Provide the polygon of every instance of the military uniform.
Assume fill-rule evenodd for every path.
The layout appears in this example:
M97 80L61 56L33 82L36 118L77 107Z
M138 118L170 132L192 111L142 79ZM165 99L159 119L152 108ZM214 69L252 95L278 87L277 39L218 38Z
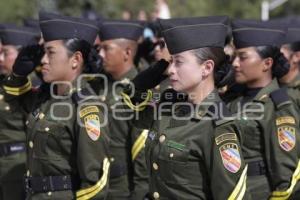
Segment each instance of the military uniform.
M144 150L145 141L147 137L148 130L139 129L135 128L131 119L125 119L120 117L128 117L128 112L122 112L123 110L121 92L126 84L137 75L137 70L135 66L132 66L129 71L128 71L116 80L110 75L107 75L108 79L108 84L91 83L97 94L106 96L100 96L100 100L108 106L109 134L111 141L110 146L110 150L112 157L110 158L111 162L110 185L108 199L112 200L114 199L118 200L125 199L142 200L148 191L148 172L146 168L146 164ZM102 42L123 38L132 42L136 42L142 34L143 28L140 24L133 21L105 20L100 26L100 37ZM104 94L104 90L107 90L107 95Z
M25 124L26 114L18 102L11 102L4 98L3 81L5 76L1 74L0 87L1 85L0 92L0 199L8 200L10 199L19 200L25 198L25 194L23 182L24 172L25 174L26 151L26 147L25 143L26 139L25 130ZM1 25L0 37L3 45L24 46L37 43L39 41L35 40L36 31L29 28L20 27L10 24L10 25Z
M93 101L80 98L79 91L88 96L93 95L85 92L88 85L82 83L81 88L74 88L72 93L66 93L64 98L60 98L50 97L50 91L42 88L41 92L34 92L30 91L18 97L24 102L24 106L32 106L24 109L31 110L26 121L27 131L27 135L26 144L28 157L27 162L26 180L25 183L28 199L88 199L92 198L99 199L104 199L107 191L109 167L110 163L108 159L108 144L107 131L104 126L100 131L100 124L102 124L104 115L102 110ZM24 81L20 78L11 77L7 84L13 84L15 89L22 88ZM76 81L73 85L77 85Z
M149 90L162 81L164 77L164 72L168 66L161 60L154 66L149 68L142 72L133 80L136 90L133 98L128 98L128 92L124 91L124 102L131 108L139 112L135 125L140 128L150 129L146 143L146 154L147 164L150 171L150 189L149 198L165 200L188 199L248 199L246 192L247 167L244 162L239 141L240 131L231 119L227 109L214 88L199 104L193 104L185 98L178 98L183 94L169 89L161 96L163 97L159 102L151 101L151 94ZM209 46L213 44L220 48L224 46L227 17L199 17L196 18L159 20L167 45L171 54L181 56L180 52ZM200 39L194 36L203 33L207 28L212 32L217 32L210 39ZM148 88L147 97L142 99L141 96ZM142 83L149 76L149 83ZM201 86L206 87L204 82Z
M178 105L175 109L174 115L181 119L175 118L169 113L162 114L160 120L154 120L154 109L150 106L139 113L140 118L136 122L136 126L150 129L146 144L146 155L148 168L150 169L150 199L232 199L247 198L245 194L246 174L247 168L244 163L240 150L239 140L240 132L234 122L230 120L217 119L215 113L226 111L226 106L221 101L216 91L214 91L197 107L194 105L196 109L191 109L185 105ZM214 105L219 105L216 110Z
M264 199L291 199L298 186L298 178L300 170L299 160L300 152L298 146L300 141L299 128L299 120L297 110L284 89L279 89L278 83L276 77L266 85L256 88L247 88L243 95L234 100L228 105L231 112L237 114L237 119L242 130L242 150L245 160L248 165L248 177L247 182L248 188L253 198ZM237 49L242 51L248 47L271 46L279 44L285 39L285 26L274 22L262 22L250 20L235 20L232 22L234 43ZM240 66L236 66L243 69L241 60ZM278 62L274 59L274 63Z
M9 103L4 100L4 93L1 88L0 97L0 162L0 199L8 200L9 199L23 199L25 195L23 183L23 178L25 170L26 154L25 139L26 141L25 130L25 115L19 105L15 103Z
M106 127L102 126L105 118L104 111L92 97L93 95L92 90L86 82L76 77L65 90L58 95L57 90L59 86L54 84L52 85L45 84L37 91L31 89L31 85L27 77L30 71L22 71L23 64L22 60L26 60L25 64L30 64L29 58L34 59L33 52L25 49L16 59L20 62L15 63L14 68L13 75L9 76L5 82L6 98L12 101L20 101L28 115L26 123L26 140L27 156L25 186L27 194L27 199L76 199L80 200L89 199L105 199L107 194L109 167L110 165L108 151L108 139ZM78 18L67 17L49 13L41 12L39 16L42 32L46 43L54 40L71 39L75 37L85 41L92 45L96 37L98 29L94 22ZM47 65L48 53L44 61ZM54 29L54 27L63 27L60 29ZM30 66L33 68L33 61Z
M275 195L277 190L284 190L291 187L291 191L287 194L291 195L295 186L291 183L295 180L294 175L299 169L299 151L296 147L299 143L298 131L299 133L297 114L292 103L288 98L279 99L287 95L281 91L275 95L279 88L275 78L269 85L264 88L255 90L249 90L245 96L237 98L229 104L229 108L232 113L246 113L246 110L259 109L258 103L264 108L264 112L251 113L241 116L240 125L244 126L242 138L242 148L245 161L248 165L248 180L247 184L249 189L253 196L262 199L266 199L270 197L272 190ZM283 133L284 131L292 135L291 142L289 147L285 147L285 140L287 136ZM258 117L263 113L263 118L259 120L250 120ZM246 104L250 105L241 110L241 106ZM285 104L283 106L279 104Z
M111 140L110 145L111 160L110 183L109 194L108 199L125 199L129 198L134 199L142 199L148 191L148 174L146 166L144 150L144 146L148 131L146 130L135 128L133 125L132 120L126 120L116 119L116 117L125 117L123 113L118 113L118 110L123 109L120 105L121 101L121 93L125 84L126 84L137 75L137 69L134 67L122 77L114 89L115 95L113 93L113 85L118 82L110 77L108 77L108 84L107 88L108 94L105 96L100 95L100 100L108 106L109 136ZM104 91L103 84L95 80L90 82L95 91L99 94L103 94Z

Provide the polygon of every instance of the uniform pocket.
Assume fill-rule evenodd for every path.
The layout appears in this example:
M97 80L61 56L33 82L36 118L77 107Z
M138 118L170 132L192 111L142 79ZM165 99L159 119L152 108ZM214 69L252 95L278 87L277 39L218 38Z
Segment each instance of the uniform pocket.
M161 177L164 182L172 184L187 184L188 182L188 176L186 176L186 171L189 167L188 157L189 155L189 149L186 148L185 145L176 142L171 140L167 141L166 142L166 143L162 145L159 157L159 164L158 162L159 167L158 169Z
M41 122L37 128L35 133L34 142L34 154L36 157L43 158L58 160L59 160L62 154L62 149L63 145L62 138L64 133L65 135L65 129L61 124L47 121L41 121Z

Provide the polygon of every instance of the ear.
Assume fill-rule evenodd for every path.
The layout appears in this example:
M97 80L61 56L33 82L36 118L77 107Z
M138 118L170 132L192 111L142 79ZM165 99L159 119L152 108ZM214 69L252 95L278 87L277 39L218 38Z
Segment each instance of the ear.
M206 60L203 64L204 66L202 74L204 78L205 77L206 77L213 73L214 67L214 61L212 60Z
M124 59L125 61L129 60L132 56L132 49L130 47L126 47L124 50Z
M77 69L82 66L83 62L83 57L81 52L80 51L76 51L72 56L71 59L71 63L72 69Z
M263 60L263 71L267 71L271 69L273 64L273 59L270 57L266 58Z

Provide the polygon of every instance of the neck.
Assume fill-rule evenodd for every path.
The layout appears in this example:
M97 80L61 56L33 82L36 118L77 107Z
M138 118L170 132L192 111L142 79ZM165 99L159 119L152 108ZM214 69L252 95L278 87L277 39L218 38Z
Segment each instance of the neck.
M67 93L65 92L69 92L72 88L70 88L70 87L74 81L77 77L78 76L73 76L75 77L71 77L67 80L63 80L67 83L69 84L60 83L62 84L56 84L57 88L57 95L63 95Z
M280 79L280 83L287 84L292 82L296 77L299 73L299 69L297 65L296 67L291 67L288 73Z
M215 88L214 85L213 81L205 80L204 79L198 86L190 91L187 91L187 93L189 97L189 101L193 103L194 104L200 104L214 89Z
M121 68L120 66L120 70L117 71L112 73L111 74L114 80L119 80L127 73L132 69L133 65L133 63L128 63L124 64Z
M272 76L271 74L269 75L264 77L260 79L256 80L252 82L250 82L246 84L248 88L261 88L267 86L272 80Z

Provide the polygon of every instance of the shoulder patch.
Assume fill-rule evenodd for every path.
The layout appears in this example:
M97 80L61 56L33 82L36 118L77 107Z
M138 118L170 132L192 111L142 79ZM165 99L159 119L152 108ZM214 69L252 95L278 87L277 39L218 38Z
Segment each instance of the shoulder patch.
M223 164L226 169L231 172L234 173L238 172L241 167L241 158L238 145L234 143L227 143L223 145L219 148L219 149Z
M281 148L285 151L290 151L294 148L296 143L295 128L290 126L282 126L277 129L277 131L278 141Z
M98 107L96 106L90 106L86 107L81 110L80 110L79 114L80 118L81 118L87 115L87 114L94 113L98 113L99 111Z
M101 133L100 128L100 121L99 116L98 116L94 114L90 114L84 118L84 123L86 130L87 133L90 138L94 141L95 141L99 138Z
M219 136L215 138L215 141L217 145L221 144L222 142L230 140L237 141L237 137L235 133L226 133L222 134Z
M290 116L283 116L285 117L280 117L276 118L276 125L278 126L282 124L296 124L295 119L294 117Z

